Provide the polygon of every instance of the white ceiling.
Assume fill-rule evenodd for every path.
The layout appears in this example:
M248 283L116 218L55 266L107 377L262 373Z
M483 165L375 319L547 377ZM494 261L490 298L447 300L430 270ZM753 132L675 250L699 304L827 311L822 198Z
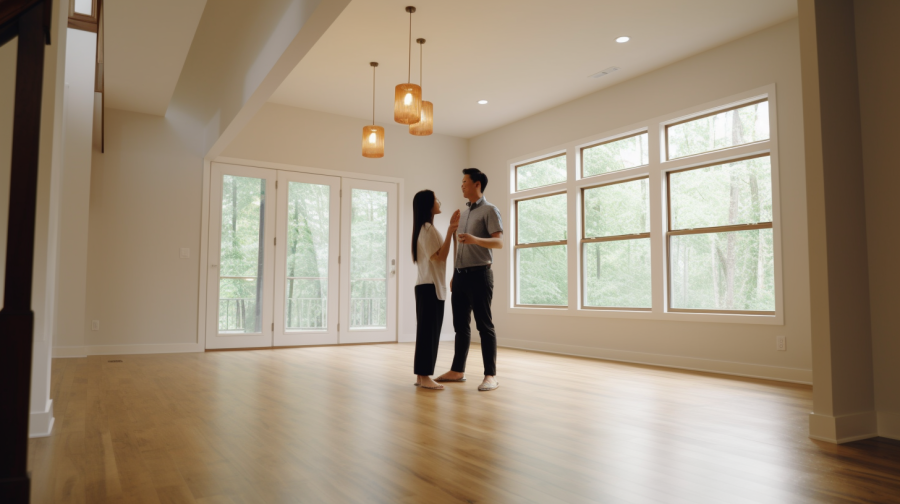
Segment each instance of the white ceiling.
M107 107L164 116L177 83L207 0L108 0L103 3L104 12L105 60L105 103Z
M372 89L370 61L378 61L376 99L376 123L392 123L393 86L407 81L407 42L409 17L404 6L415 5L412 38L425 37L423 98L434 103L435 133L469 138L787 20L797 15L796 0L471 0L354 0L269 100L276 103L347 116L371 119ZM587 77L613 65L622 69L598 80ZM418 82L418 46L413 42L413 83ZM617 44L614 39L622 34L632 37L629 43ZM488 105L476 105L478 99L489 99Z

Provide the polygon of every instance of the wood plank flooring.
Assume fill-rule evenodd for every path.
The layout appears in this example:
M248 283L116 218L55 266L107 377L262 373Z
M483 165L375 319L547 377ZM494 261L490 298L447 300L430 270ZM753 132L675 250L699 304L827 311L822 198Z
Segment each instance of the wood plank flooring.
M482 503L845 503L900 502L900 443L881 438L836 446L807 439L807 415L811 408L811 387L504 349L498 354L500 389L482 394L476 390L482 371L479 347L471 348L468 383L449 384L443 392L414 388L412 343L187 354L109 356L53 360L52 385L56 422L52 437L31 440L32 502L37 503ZM445 343L440 350L437 374L449 368L453 347Z

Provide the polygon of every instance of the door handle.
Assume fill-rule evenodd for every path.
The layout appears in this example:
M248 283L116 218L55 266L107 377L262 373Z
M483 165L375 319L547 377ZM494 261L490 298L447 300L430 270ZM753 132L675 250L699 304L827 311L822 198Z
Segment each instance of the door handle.
M218 264L212 264L211 263L210 268L217 268L218 266Z

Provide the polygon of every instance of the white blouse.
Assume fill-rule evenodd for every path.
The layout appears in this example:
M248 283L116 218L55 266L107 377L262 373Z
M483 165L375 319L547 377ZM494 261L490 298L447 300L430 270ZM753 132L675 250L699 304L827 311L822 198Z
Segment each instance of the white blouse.
M424 223L420 232L417 243L417 261L418 273L416 285L430 284L434 284L437 297L440 300L446 300L446 261L431 260L430 258L439 251L443 243L443 237L431 223Z

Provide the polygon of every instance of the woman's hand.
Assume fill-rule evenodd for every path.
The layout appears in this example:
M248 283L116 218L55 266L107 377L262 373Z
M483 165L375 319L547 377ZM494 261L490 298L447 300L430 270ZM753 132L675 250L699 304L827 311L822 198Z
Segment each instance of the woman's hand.
M460 219L460 210L456 210L451 217L450 224L448 230L448 234L454 234L458 228Z

